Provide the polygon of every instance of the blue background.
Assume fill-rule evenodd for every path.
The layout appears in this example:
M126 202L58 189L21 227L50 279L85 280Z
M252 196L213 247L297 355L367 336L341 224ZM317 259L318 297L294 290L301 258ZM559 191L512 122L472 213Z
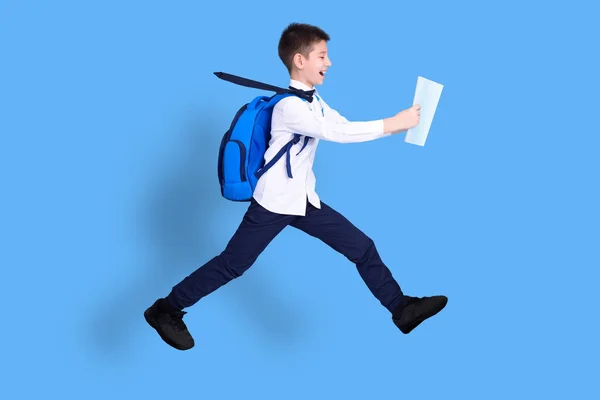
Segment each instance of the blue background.
M2 399L124 399L128 398L285 399L373 398L464 399L598 398L598 203L598 36L592 2L365 2L353 7L334 3L221 2L91 1L20 2L3 0L0 6L1 73L0 112L2 194L1 199ZM220 198L216 169L218 144L237 108L262 91L235 86L211 74L220 70L284 86L289 81L276 49L280 31L292 20L320 25L333 37L328 46L333 65L320 92L331 105L352 121L386 117L410 106L419 74L445 86L425 148L403 143L404 135L362 144L344 145L321 142L315 167L318 193L374 239L382 256L407 293L418 296L442 293L449 297L448 308L409 335L402 335L361 281L352 264L317 240L291 229L283 231L246 274L194 306L185 319L198 344L191 352L179 352L165 345L143 320L143 310L190 272L223 249L247 207Z

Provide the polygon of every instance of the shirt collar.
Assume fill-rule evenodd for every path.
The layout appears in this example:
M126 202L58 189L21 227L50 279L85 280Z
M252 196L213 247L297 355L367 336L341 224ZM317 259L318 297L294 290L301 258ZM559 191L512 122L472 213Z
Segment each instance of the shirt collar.
M290 86L294 87L294 88L308 91L311 90L315 90L315 93L318 93L316 89L316 87L311 88L307 85L299 81L292 79L290 81Z

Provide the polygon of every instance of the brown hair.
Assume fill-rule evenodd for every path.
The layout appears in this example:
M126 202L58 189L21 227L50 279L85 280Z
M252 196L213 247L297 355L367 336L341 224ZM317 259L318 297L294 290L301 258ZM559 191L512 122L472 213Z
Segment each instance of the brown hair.
M323 40L330 41L329 35L321 29L313 25L300 23L290 23L282 33L279 41L278 52L280 58L290 73L293 65L293 58L295 54L299 53L306 57L312 50L314 44Z

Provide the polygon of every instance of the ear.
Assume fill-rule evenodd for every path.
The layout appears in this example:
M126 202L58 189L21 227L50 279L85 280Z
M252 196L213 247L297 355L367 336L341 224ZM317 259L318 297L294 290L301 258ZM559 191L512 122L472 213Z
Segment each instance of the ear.
M300 53L296 53L293 58L293 63L297 69L303 69L305 60L304 61L304 57Z

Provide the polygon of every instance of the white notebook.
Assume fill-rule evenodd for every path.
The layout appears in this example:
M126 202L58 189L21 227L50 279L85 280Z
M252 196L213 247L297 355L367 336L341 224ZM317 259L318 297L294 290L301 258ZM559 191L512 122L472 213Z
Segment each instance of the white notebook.
M405 137L405 142L416 145L424 146L428 135L441 94L442 93L443 85L425 78L419 76L414 97L413 104L419 104L421 107L419 124L415 127L408 130Z

